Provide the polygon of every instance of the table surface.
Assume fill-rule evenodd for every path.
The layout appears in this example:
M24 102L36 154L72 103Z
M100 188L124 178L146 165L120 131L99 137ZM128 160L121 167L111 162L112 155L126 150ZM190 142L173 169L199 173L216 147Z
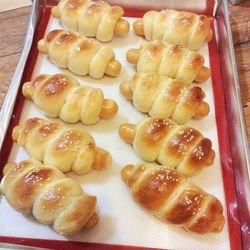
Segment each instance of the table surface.
M22 49L24 36L27 28L27 24L31 10L31 0L1 0L0 11L0 90L0 108L2 104L10 82L19 59ZM242 101L244 112L248 135L248 141L250 144L250 14L250 1L246 1L236 6L229 4L230 18L235 50L237 65L240 80Z

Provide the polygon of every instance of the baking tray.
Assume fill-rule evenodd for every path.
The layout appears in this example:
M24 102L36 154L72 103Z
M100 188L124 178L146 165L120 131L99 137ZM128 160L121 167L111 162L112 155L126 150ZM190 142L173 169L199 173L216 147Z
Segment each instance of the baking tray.
M168 7L193 11L197 13L204 13L211 16L215 14L214 23L216 37L209 45L208 50L212 74L211 83L213 86L213 91L215 115L217 126L217 132L220 155L220 164L224 190L225 206L227 218L227 223L226 227L230 249L249 249L249 193L249 156L239 91L239 83L235 63L230 27L228 19L227 5L226 1L219 2L195 0L188 1L155 1L153 6L151 1L140 0L135 3L132 1L108 1L113 4L117 3L121 3L125 9L126 16L135 17L142 16L144 12L150 9L159 9ZM38 52L36 48L37 41L42 38L47 26L50 14L49 7L55 4L58 1L34 1L29 26L25 40L24 48L18 65L14 75L0 115L0 121L1 131L0 138L1 148L0 155L1 156L1 169L7 161L12 149L11 133L12 129L23 117L22 112L25 102L20 92L20 86L26 81L31 79L38 56ZM132 245L142 246L139 244L128 244L120 242L116 244L111 244L106 242L91 243L83 242L79 243L72 239L67 241L57 240L41 240L41 235L34 237L19 237L2 235L0 229L0 241L5 242L35 246L60 249L69 248L89 248L106 249L115 248L120 249L121 247L130 249ZM185 236L183 236L183 245L177 249L196 249L187 243ZM210 245L214 249L218 249L218 246ZM167 244L164 248L170 248ZM118 87L118 80L115 87ZM127 105L125 100L123 104ZM146 217L150 215L145 214Z

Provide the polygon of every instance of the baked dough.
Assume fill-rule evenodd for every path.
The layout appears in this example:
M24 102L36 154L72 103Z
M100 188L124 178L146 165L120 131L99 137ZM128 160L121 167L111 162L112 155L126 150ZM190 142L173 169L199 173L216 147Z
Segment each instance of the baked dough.
M156 118L146 118L139 122L136 126L128 123L122 124L119 129L120 137L127 142L132 144L137 153L143 160L151 162L156 161L163 165L167 166L171 169L175 169L185 176L190 177L198 174L203 169L213 163L215 154L214 150L212 148L212 143L209 139L204 137L199 131L191 127L183 125L177 125L174 121L155 117Z
M102 44L93 38L87 38L76 33L72 33L61 30L53 30L48 33L45 37L38 42L38 51L44 54L47 54L51 61L61 68L67 68L74 73L83 76L88 75L95 79L99 79L106 75L115 77L119 75L121 67L121 63L115 60L115 56L111 47L102 45Z
M148 114L152 117L170 118L179 124L183 124L192 118L204 118L209 112L209 105L203 101L205 95L201 88L196 86L192 87L187 86L184 82L166 77L158 74L150 73L139 73L134 75L132 79L124 82L120 84L120 91L128 100L132 100L135 107L139 110Z
M203 66L204 62L205 62L203 56L197 52L192 51L180 45L176 44L170 44L164 41L154 41L152 42L143 42L139 49L131 49L127 52L126 56L129 63L136 65L138 73L157 73L171 78L175 78L182 81L186 83L190 83L194 81L201 82L205 82L210 76L210 71L207 67Z
M110 99L104 99L103 93L101 89L88 86L82 86L72 77L66 74L59 74L51 75L43 74L38 76L30 82L24 83L22 90L24 96L33 100L34 104L46 114L51 117L59 117L64 121L70 123L75 123L80 121L84 124L90 125L96 123L102 118L108 119L114 117L118 110L118 106L116 102Z
M199 187L193 184L184 177L184 176L177 172L164 166L150 163L142 163L135 166L133 165L127 165L122 170L122 178L129 187L135 201L142 207L153 214L159 219L164 222L179 225L183 227L186 230L201 234L210 233L210 232L217 233L221 232L224 226L225 222L223 214L223 208L221 202L215 197L207 193Z
M53 7L51 10L52 16L60 19L64 27L74 32L78 32L83 35L87 37L94 37L98 40L102 42L107 42L112 40L115 35L122 36L126 35L129 31L129 24L126 20L121 18L124 14L124 10L119 6L111 6L107 3L103 1L79 0L61 0L58 5Z
M148 11L143 17L143 18L134 22L133 27L136 34L145 36L148 41L157 40L164 40L170 43L176 43L184 46L190 49L195 50L199 50L205 42L209 42L213 38L213 33L210 20L207 16L203 15L198 15L194 13L174 10L170 9L159 11Z
M71 129L66 127L60 123L50 122L40 118L30 118L21 125L16 126L13 130L12 137L15 142L24 147L31 158L41 161L45 164L55 166L63 172L69 172L71 170L77 174L84 174L89 172L93 168L98 170L110 166L112 162L112 158L109 152L96 146L93 137L87 132L81 129Z
M96 196L89 195L83 192L79 184L65 175L55 167L48 165L44 165L38 161L33 159L23 161L17 164L13 163L8 163L4 168L3 172L4 176L1 182L1 191L5 196L8 202L13 208L22 213L27 214L32 213L39 222L49 225L53 225L53 228L57 233L65 235L72 235L77 233L83 229L91 229L97 224L99 219L97 213L95 212L96 202Z

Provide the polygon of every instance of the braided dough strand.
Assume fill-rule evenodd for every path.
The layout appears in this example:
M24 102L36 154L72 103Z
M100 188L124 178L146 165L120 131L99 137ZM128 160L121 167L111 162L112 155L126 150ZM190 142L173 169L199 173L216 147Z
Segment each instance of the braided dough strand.
M188 177L196 175L204 168L211 165L214 160L215 153L212 147L212 143L208 138L204 138L200 132L190 127L181 125L177 125L174 121L160 118L147 118L138 123L136 126L132 124L122 124L119 129L120 137L127 142L132 144L137 153L143 160L152 162L156 161L172 169L175 169L184 175Z
M14 128L12 135L13 140L17 142L21 146L25 147L26 150L30 157L34 158L47 164L52 165L58 168L63 172L73 171L77 174L84 174L90 171L92 168L97 169L102 169L111 165L112 159L108 151L105 150L96 146L94 140L90 134L85 131L77 129L70 129L58 123L49 122L39 118L29 118L23 125L19 125Z
M111 47L104 46L99 42L92 38L87 38L79 35L75 33L71 33L61 30L53 30L48 33L45 37L38 42L38 49L41 53L48 54L50 60L58 66L62 68L67 68L74 73L81 75L85 75L89 74L92 78L99 79L103 77L105 73L110 76L116 76L120 73L121 65L118 61L115 60L115 56L113 51Z
M114 34L122 36L126 35L129 31L129 24L126 20L121 18L124 14L123 9L119 6L110 6L108 3L101 1L96 2L88 0L61 0L58 5L53 7L51 11L53 17L60 19L63 25L68 29L74 32L78 32L83 35L87 37L94 37L98 40L102 42L107 42L113 40Z
M77 183L71 179L67 177L55 167L44 165L36 160L27 160L19 163L20 164L11 163L7 164L4 169L4 176L1 182L1 191L4 193L7 200L12 207L20 212L25 214L32 213L37 220L44 224L53 225L54 230L60 234L67 235L72 235L77 233L83 229L91 229L97 224L99 219L97 213L95 212L96 202L96 197L85 194Z
M134 200L142 207L156 216L157 218L166 223L176 224L181 226L185 229L196 233L203 234L211 232L218 233L223 229L225 222L223 214L223 208L221 202L215 197L207 193L199 187L186 180L184 176L177 172L165 166L147 163L143 163L136 165L128 165L123 168L121 174L124 181L130 189Z

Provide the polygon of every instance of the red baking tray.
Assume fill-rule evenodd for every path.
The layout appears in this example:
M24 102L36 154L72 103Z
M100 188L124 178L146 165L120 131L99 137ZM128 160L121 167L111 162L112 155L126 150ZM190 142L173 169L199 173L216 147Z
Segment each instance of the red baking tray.
M214 100L217 129L222 172L226 204L228 228L231 249L250 249L250 243L249 238L250 232L249 227L250 223L248 202L249 200L249 178L248 174L249 164L249 155L246 143L246 136L239 94L239 84L235 67L233 50L227 10L226 1L222 1L218 6L212 1L204 1L203 7L197 8L193 7L191 10L200 13L205 13L212 16L214 13L213 22L215 27L214 32L217 36L209 43L209 54ZM45 2L41 1L34 1L30 24L26 39L26 48L23 52L16 72L11 85L0 116L4 119L1 124L2 132L1 139L1 148L0 155L1 159L0 168L2 169L7 162L13 145L11 138L12 129L19 123L25 101L21 93L21 88L23 83L31 79L38 55L38 51L36 47L38 41L44 36L50 16L50 9L54 2L50 1ZM139 247L114 244L80 242L72 241L39 239L39 237L35 238L27 238L0 236L0 241L2 242L57 249L64 249L68 248L73 249L124 249L139 248ZM153 8L160 9L167 5L160 0L157 5L151 6L144 1L140 1L135 5L128 0L129 4L123 4L125 9L125 15L129 17L141 17L148 10ZM182 5L180 9L185 9L189 10L188 5ZM180 7L180 3L176 6L170 6L176 8Z

